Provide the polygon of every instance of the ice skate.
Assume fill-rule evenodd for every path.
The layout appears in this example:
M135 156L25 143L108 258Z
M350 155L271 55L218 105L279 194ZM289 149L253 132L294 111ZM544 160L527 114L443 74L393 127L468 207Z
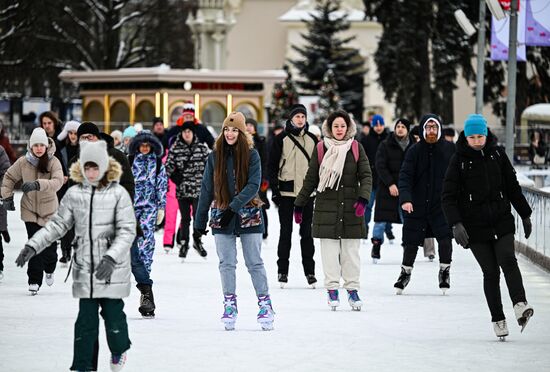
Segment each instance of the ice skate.
M495 333L495 334L500 340L501 341L505 341L505 337L509 335L507 324L505 319L499 321L493 322L493 326Z
M138 309L143 318L155 318L155 312L156 307L154 302L154 298L152 290L152 286L147 284L138 284L137 287L141 292L140 301L140 305Z
M438 275L439 283L439 287L442 291L445 296L446 292L450 287L450 264L440 264L440 269Z
M393 231L389 230L390 231L386 231L385 233L390 245L392 245L394 243L395 237L393 233Z
M272 306L271 300L269 294L264 296L258 296L258 304L260 308L257 318L258 323L260 323L262 330L266 331L273 330L274 312Z
M396 293L397 295L401 295L403 291L406 287L410 281L412 269L412 267L408 266L403 266L402 264L401 268L401 272L399 277L397 281L394 285L395 290L396 288Z
M361 311L362 303L362 302L359 297L358 294L357 290L348 290L348 302L353 311Z
M306 278L308 283L312 289L315 289L317 281L317 280L314 274L309 274L305 276L307 277Z
M278 279L280 286L281 289L283 289L288 282L288 275L283 273L279 273L278 275Z
M52 273L46 273L45 276L45 281L48 286L52 286L54 283L54 274Z
M332 311L336 311L336 308L340 305L339 298L339 294L338 289L334 289L336 290L329 290L327 291L328 297L327 302Z
M112 354L110 360L110 365L111 371L116 372L121 371L125 364L127 357L127 352L125 352L121 354Z
M515 315L519 325L521 326L521 331L522 333L531 317L534 315L534 311L533 307L526 302L519 302L514 305L514 309Z
M70 256L69 256L64 253L63 253L62 257L59 260L60 266L63 267L68 267L68 263L70 260Z
M39 285L37 284L30 284L28 289L31 295L34 296L36 295L39 289Z
M224 324L226 331L231 331L235 329L235 324L238 313L236 295L232 294L228 295L224 295L224 312L221 318L221 320Z
M194 235L193 240L193 247L202 258L206 259L207 255L207 251L204 249L203 244L200 237L195 237Z
M428 258L429 262L433 262L435 258L435 256L433 255L429 255Z
M168 245L164 245L164 250L166 254L170 254L173 248L172 247Z
M2 281L4 277L3 271L0 271L0 281Z
M381 240L376 239L372 238L374 239L371 239L372 244L373 244L371 252L371 256L374 264L377 264L379 260L381 257L380 253L381 245L382 244Z
M180 244L179 252L178 256L184 261L187 255L189 248L189 243L186 239L186 241L183 241L181 245Z

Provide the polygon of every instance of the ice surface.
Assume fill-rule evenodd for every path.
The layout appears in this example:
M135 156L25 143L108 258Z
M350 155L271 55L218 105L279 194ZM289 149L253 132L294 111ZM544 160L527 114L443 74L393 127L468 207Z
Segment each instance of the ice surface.
M483 294L481 273L470 251L454 246L454 260L451 271L451 289L443 297L437 283L438 264L427 262L420 249L410 283L402 296L394 295L393 284L399 273L401 248L397 241L392 245L385 243L382 248L382 258L376 266L370 258L370 243L361 245L362 270L360 295L364 304L361 312L352 312L341 289L342 304L336 312L331 312L326 302L320 253L315 253L318 289L308 289L301 265L298 235L295 231L288 286L280 290L276 277L278 222L276 208L269 209L270 236L263 250L276 318L274 331L262 332L256 318L258 308L250 279L240 252L238 270L238 295L239 315L235 331L226 333L219 319L223 311L221 288L213 239L210 234L204 239L209 255L206 261L191 249L186 262L182 264L176 252L166 256L162 248L161 234L157 234L157 249L152 273L157 310L155 320L143 320L138 312L139 292L134 287L125 307L132 343L125 371L385 371L413 370L424 371L518 371L527 368L531 371L549 371L550 358L550 276L520 257L520 264L528 298L536 313L522 335L514 318L512 306L503 279L502 286L503 302L510 332L507 342L499 342L494 333ZM68 269L57 267L54 287L43 286L35 298L28 295L26 270L15 267L14 260L26 241L26 232L19 218L19 194L16 194L16 212L9 212L9 227L13 242L5 245L5 278L0 284L0 371L62 371L70 368L72 357L73 326L78 310L78 300L71 297L71 279L63 283ZM100 336L99 371L108 371L109 353L101 321ZM395 225L394 230L398 239L401 235L399 226Z

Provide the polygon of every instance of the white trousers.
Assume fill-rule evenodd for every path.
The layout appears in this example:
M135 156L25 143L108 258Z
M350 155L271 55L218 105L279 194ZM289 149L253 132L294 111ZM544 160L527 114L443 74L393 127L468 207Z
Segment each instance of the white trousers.
M360 286L360 257L359 253L360 245L360 239L320 239L322 260L325 279L324 284L327 289L338 289L340 285L340 278L344 279L344 288L348 290L358 290Z

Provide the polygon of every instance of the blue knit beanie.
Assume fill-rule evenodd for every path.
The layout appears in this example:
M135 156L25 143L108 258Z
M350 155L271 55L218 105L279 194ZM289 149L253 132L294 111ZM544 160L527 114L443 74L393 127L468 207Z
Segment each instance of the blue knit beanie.
M481 135L486 136L488 135L487 124L486 119L482 115L476 114L470 114L467 118L464 125L464 134L466 137L477 134Z
M377 125L381 125L383 126L385 125L384 120L382 116L377 114L373 116L371 122L371 126L373 127Z
M122 137L123 139L128 137L131 138L135 137L137 134L137 132L133 126L130 126L124 130Z

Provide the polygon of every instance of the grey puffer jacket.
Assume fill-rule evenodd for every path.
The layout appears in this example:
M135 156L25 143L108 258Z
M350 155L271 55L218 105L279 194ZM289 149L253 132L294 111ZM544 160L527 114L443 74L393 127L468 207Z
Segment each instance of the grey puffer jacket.
M73 256L73 298L121 298L129 296L131 283L131 266L130 249L136 234L136 221L132 201L127 191L118 182L122 173L120 164L110 157L109 167L98 188L85 183L78 161L70 167L71 178L78 184L69 188L63 199L57 212L27 243L39 253L56 240L60 239L74 225L77 244ZM100 261L106 254L116 261L115 269L109 281L99 280L95 277L95 271Z

